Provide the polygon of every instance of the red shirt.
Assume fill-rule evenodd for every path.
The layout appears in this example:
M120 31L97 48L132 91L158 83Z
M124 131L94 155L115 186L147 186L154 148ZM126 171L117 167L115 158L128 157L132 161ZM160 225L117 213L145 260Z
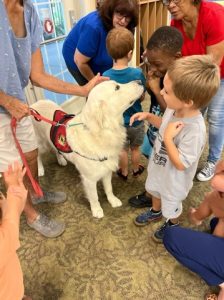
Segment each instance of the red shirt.
M173 26L180 30L182 34L184 39L184 43L182 49L182 55L185 56L200 54L206 54L206 47L216 44L224 40L224 7L216 3L208 2L202 2L199 11L199 15L197 27L195 36L193 40L191 39L185 34L181 20L171 20L171 26ZM223 58L220 66L221 72L221 77L224 78L224 58Z

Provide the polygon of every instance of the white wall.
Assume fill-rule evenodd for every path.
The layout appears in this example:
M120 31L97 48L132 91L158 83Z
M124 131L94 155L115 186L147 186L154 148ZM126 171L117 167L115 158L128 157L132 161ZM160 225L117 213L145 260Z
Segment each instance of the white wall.
M83 16L87 14L91 11L95 10L95 0L63 0L64 10L65 14L66 24L68 31L69 31L71 27L69 15L69 11L74 10L74 16L76 20L80 19Z

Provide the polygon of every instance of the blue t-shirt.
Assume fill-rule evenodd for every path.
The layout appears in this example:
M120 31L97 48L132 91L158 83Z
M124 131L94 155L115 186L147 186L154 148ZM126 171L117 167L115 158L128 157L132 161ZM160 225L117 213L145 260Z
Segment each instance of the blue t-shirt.
M62 52L66 65L70 68L74 70L78 70L77 66L74 61L74 55L76 48L84 55L91 58L89 62L90 67L95 75L100 71L100 74L112 67L113 62L111 57L108 54L106 47L106 40L107 32L105 28L99 15L98 10L90 13L78 21L78 22L72 29L64 42Z
M24 17L26 29L26 36L23 38L16 37L10 24L5 6L3 1L0 1L0 66L1 64L0 73L0 90L7 94L25 102L26 100L24 89L28 84L31 67L31 55L40 45L42 38L42 27L38 19L37 13L32 3L28 0L24 2ZM5 109L0 105L0 113L7 113Z
M141 150L142 154L149 158L151 155L155 140L159 129L155 127L151 124L149 124L145 135L144 138L143 142L141 146ZM149 112L150 112L158 116L162 116L163 115L163 111L162 111L155 95L152 91L150 91L151 103ZM161 78L160 81L160 88L163 89L163 79L165 78Z
M110 77L110 79L122 84L130 82L135 80L139 80L141 81L143 86L145 87L145 78L141 69L139 68L127 67L127 68L119 70L114 69L110 69L103 73L104 76L106 76ZM131 116L138 112L142 112L141 100L137 100L132 106L125 111L123 115L124 119L124 123L125 127L129 127L129 124ZM142 122L138 121L135 121L132 126L136 127L138 125Z

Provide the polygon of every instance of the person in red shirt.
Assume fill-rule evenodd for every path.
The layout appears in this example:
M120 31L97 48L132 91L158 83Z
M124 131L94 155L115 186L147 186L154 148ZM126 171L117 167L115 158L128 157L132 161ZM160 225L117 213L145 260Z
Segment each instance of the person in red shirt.
M207 108L207 117L209 125L209 152L207 160L202 170L197 175L197 179L200 181L206 181L210 179L214 176L215 166L218 160L220 159L224 142L224 59L224 7L216 3L206 2L199 0L162 0L164 5L166 5L172 16L171 25L178 29L182 33L184 41L182 49L182 55L186 56L198 54L211 54L213 57L215 62L220 66L221 78L220 88Z

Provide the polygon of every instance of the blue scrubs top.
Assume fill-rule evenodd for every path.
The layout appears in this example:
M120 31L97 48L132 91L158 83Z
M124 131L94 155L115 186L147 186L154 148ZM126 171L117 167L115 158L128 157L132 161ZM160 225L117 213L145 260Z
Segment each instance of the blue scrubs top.
M103 24L98 11L95 11L90 13L78 21L78 22L72 29L68 35L63 45L62 53L65 60L67 66L75 71L78 70L77 66L74 61L74 55L76 48L84 55L91 58L89 62L90 67L95 75L100 71L100 74L112 67L112 58L108 55L106 47L106 40L107 32Z

